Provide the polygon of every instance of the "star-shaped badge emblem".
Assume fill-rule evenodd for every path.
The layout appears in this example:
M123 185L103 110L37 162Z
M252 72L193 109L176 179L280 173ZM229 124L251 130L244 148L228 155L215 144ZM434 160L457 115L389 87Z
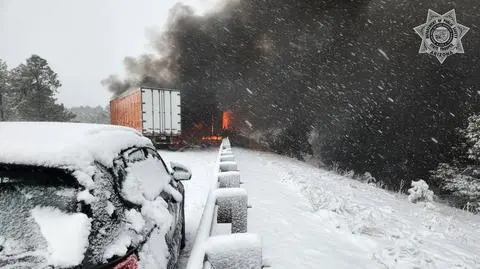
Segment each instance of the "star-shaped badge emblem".
M457 23L455 10L453 9L446 13L441 15L432 10L429 9L426 23L414 28L415 32L423 39L418 53L426 53L437 57L437 58L442 64L448 56L458 53L464 53L464 51L461 40L470 28Z

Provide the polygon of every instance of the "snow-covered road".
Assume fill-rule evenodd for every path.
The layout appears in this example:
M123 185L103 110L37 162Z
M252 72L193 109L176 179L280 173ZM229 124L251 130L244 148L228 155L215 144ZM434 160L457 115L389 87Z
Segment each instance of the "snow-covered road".
M235 152L243 180L247 182L245 186L248 191L250 203L254 206L249 213L249 231L261 234L264 241L264 254L270 261L274 268L353 268L352 265L358 265L354 268L373 268L374 263L368 256L369 247L350 236L339 236L336 227L322 225L325 221L324 216L314 213L308 200L298 191L292 185L284 184L284 180L303 172L294 161L268 154L236 149Z
M307 269L324 268L340 269L363 268L480 268L480 216L474 216L465 212L434 203L428 205L408 203L406 196L384 191L375 187L352 180L298 161L273 154L234 148L234 152L253 208L249 210L249 232L259 233L264 238L264 255L274 268L303 268ZM214 165L216 158L216 150L202 152L160 152L168 159L181 162L191 167L195 176L186 184L186 210L188 250L192 243L208 190L214 178Z

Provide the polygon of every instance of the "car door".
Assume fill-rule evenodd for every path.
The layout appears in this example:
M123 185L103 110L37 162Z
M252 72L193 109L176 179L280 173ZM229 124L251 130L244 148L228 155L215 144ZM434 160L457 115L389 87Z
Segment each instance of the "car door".
M167 178L168 178L170 186L171 186L176 190L182 195L183 198L184 194L184 188L183 184L179 181L173 179L171 168L170 170L167 165L160 155L157 151L151 148L145 148L145 150L147 158L153 158L159 161L159 162L163 168L163 172L161 176Z
M139 180L138 184L143 184L145 188L135 191L142 191L145 196L152 200L159 196L160 196L168 203L174 203L183 201L181 195L175 195L176 191L183 195L183 188L180 188L178 182L174 181L172 176L163 160L157 152L153 149L145 147L146 148L132 148L122 153L123 164L119 165L119 185L121 191L125 192L124 188L125 180L129 177L134 177ZM123 193L124 196L128 196L128 193ZM159 187L162 187L160 191Z
M178 199L174 199L169 193L162 193L162 195L167 201L171 201L169 207L171 207L174 217L174 223L177 224L182 222L183 212L182 213L184 202L184 188L183 184L179 181L173 179L172 175L164 161L156 150L149 148L145 148L145 153L146 151L147 158L153 158L159 161L164 169L164 170L161 176L169 178L169 185L179 192L182 197L181 201L178 201ZM173 228L176 225L172 225Z
M145 148L146 157L155 159L162 168L162 172L159 176L169 180L169 185L182 196L178 198L172 197L171 192L162 192L161 196L168 202L168 208L172 215L173 219L172 224L165 238L170 254L169 262L167 268L175 268L176 263L180 254L181 249L184 243L183 239L185 234L184 225L184 186L180 181L174 180L171 171L168 169L166 164L157 151L151 148Z
M162 159L154 149L146 147L142 148L132 148L124 151L115 162L115 170L119 180L118 185L119 192L127 206L136 209L143 214L142 206L147 205L150 214L159 215L156 213L165 214L161 211L167 210L170 216L165 216L169 221L171 215L171 221L168 228L163 231L163 236L153 236L157 239L163 237L170 253L169 266L175 263L178 257L181 243L183 223L182 206L183 196L183 190L173 178ZM166 205L156 208L159 212L155 213L151 211L151 204L157 204L159 198L163 199ZM158 229L154 229L157 231L152 230L148 233L148 237L159 233ZM159 225L163 227L163 224L157 224L154 216L153 221L160 229ZM182 192L177 191L180 188ZM151 226L153 230L155 225ZM150 238L144 238L148 241Z

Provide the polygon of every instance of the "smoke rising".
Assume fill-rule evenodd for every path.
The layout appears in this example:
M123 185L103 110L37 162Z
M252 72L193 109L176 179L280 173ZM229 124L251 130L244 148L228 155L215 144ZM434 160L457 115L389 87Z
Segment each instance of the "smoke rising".
M196 16L190 7L178 4L172 9L166 31L152 35L150 42L155 49L155 53L142 55L136 58L128 57L123 60L128 76L122 80L115 76L111 76L102 82L113 94L117 95L134 86L143 85L162 87L175 87L182 90L187 105L199 107L193 113L201 112L203 106L233 109L236 114L242 115L251 122L257 120L262 124L273 123L284 118L281 112L274 120L264 118L274 112L296 110L298 102L302 99L305 83L316 87L315 83L307 83L315 80L321 70L319 55L333 45L338 38L335 34L335 30L351 24L368 0L343 1L325 1L231 0L213 12L204 16Z
M252 129L279 131L282 140L272 143L279 152L298 156L298 152L310 152L308 134L313 130L319 134L312 143L314 152L327 163L336 162L349 169L371 172L375 176L390 180L423 178L441 161L448 161L448 152L455 140L455 129L463 124L467 116L479 109L476 90L480 82L480 47L475 40L480 40L479 31L475 31L480 22L477 12L480 6L475 0L419 0L333 0L329 1L309 0L241 0L226 2L225 6L206 16L196 16L192 9L184 5L177 5L172 11L167 30L152 36L151 41L156 53L124 59L128 76L122 81L113 76L104 81L112 93L119 94L133 85L147 84L152 86L173 87L182 90L184 129L201 120L208 122L209 112L219 109L232 110L236 123L248 121ZM472 29L462 41L467 53L452 56L441 66L434 57L418 54L420 40L412 28L425 22L428 8L443 13L456 7L459 21ZM439 144L431 145L432 137L437 137Z

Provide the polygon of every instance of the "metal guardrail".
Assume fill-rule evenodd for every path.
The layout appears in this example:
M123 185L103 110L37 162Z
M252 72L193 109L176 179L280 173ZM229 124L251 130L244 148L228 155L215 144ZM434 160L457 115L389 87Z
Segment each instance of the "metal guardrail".
M240 187L240 174L230 143L229 138L222 140L215 168L217 176L217 180L211 188L205 206L200 222L194 244L187 265L186 269L209 269L213 268L220 269L232 268L232 265L239 269L246 268L262 268L261 240L258 236L247 233L248 206L248 196L246 190ZM212 245L219 242L223 242L218 255L216 256L225 257L225 242L229 242L233 245L239 242L245 242L245 239L253 244L237 244L259 255L250 255L250 257L241 257L235 254L226 262L220 262L215 257L215 251L211 251ZM231 223L231 235L223 236L212 236L213 229L216 223Z

